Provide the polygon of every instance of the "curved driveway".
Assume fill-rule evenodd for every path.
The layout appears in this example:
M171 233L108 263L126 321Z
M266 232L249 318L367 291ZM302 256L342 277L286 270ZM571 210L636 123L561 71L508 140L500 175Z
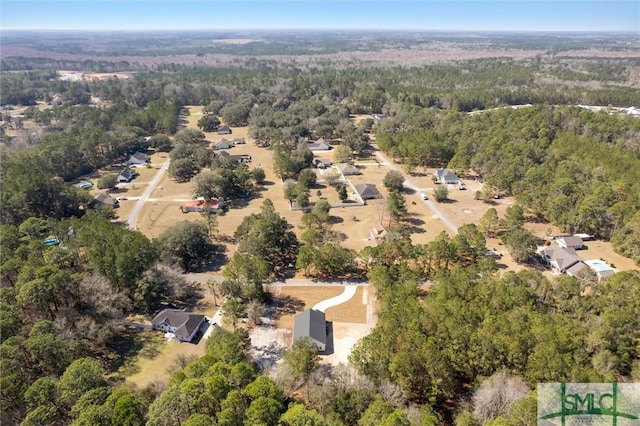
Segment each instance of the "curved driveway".
M456 235L458 231L458 228L445 214L440 211L434 203L430 200L423 200L420 195L421 191L417 185L412 182L405 176L404 184L409 188L415 191L417 195L424 204L428 206L451 231ZM402 172L379 151L375 152L376 157L390 169Z
M323 312L327 309L332 307L346 302L352 298L356 293L357 285L353 285L351 286L344 286L344 292L339 295L329 299L324 300L318 303L311 308L317 310Z
M170 159L167 159L153 178L149 183L147 187L141 196L137 200L135 205L129 214L127 221L128 225L130 229L136 229L136 225L138 216L149 197L163 178L169 167L170 163Z

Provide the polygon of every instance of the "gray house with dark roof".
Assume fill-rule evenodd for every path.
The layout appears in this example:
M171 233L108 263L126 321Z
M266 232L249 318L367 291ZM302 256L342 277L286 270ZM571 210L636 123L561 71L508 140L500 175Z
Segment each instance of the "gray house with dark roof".
M363 200L370 199L378 199L382 198L382 196L374 184L361 184L353 186Z
M191 342L200 328L206 317L200 314L190 313L182 310L174 309L164 309L153 318L152 323L154 329L160 329L174 334L178 340L186 342Z
M128 167L127 167L121 171L117 177L117 181L120 183L126 182L130 182L131 180L137 176L137 172L132 169Z
M309 337L313 343L317 346L319 351L325 351L327 343L327 327L325 314L324 312L312 309L307 310L302 312L295 317L294 321L293 342L304 337Z

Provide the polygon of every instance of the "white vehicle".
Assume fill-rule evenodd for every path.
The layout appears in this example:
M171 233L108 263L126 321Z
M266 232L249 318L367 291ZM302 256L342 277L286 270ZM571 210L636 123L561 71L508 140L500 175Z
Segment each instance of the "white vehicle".
M421 197L423 200L427 200L429 199L427 195L423 193L421 193Z

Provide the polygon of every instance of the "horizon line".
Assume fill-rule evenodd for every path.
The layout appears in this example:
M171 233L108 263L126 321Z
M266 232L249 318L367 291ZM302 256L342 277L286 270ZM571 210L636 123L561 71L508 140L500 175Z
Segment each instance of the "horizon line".
M482 33L598 33L621 34L638 34L640 31L632 30L590 29L461 29L457 28L443 29L409 28L344 28L340 27L332 28L325 27L313 28L272 28L268 27L228 28L178 28L170 29L150 28L146 29L130 28L121 29L97 28L18 28L10 27L6 28L0 27L0 31L30 32L99 32L103 33L154 32L162 33L173 32L219 32L242 31L267 31L271 32L284 31L309 32L317 31L324 32L338 31L347 32L450 32L467 33L471 32Z

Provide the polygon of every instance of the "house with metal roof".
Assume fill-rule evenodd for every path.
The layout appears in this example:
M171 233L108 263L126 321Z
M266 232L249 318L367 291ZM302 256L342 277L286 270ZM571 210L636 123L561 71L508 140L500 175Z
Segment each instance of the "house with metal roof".
M319 351L325 351L327 344L327 326L325 313L321 311L312 309L308 309L297 315L294 319L293 342L304 337L309 337L313 343L317 346Z

